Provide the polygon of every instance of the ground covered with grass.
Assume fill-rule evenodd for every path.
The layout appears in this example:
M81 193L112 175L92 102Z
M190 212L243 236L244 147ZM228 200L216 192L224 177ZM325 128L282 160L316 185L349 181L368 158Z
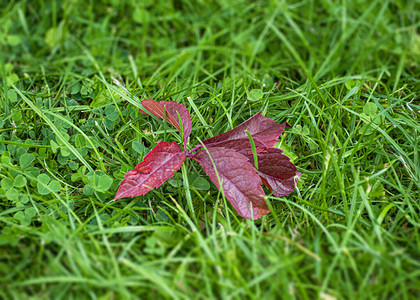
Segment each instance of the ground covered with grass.
M420 203L419 119L420 115L420 63L419 6L417 1L312 1L162 1L39 1L3 1L0 10L0 98L0 299L94 299L173 298L178 299L235 298L361 299L365 298L404 299L420 297ZM194 161L189 161L166 183L144 196L112 201L124 174L135 166L159 141L180 142L182 137L161 121L138 113L139 98L181 101L191 112L193 126L188 150L198 142L231 129L259 111L279 123L285 121L293 126L280 137L279 145L302 172L296 191L284 198L267 197L272 212L256 221L241 218Z

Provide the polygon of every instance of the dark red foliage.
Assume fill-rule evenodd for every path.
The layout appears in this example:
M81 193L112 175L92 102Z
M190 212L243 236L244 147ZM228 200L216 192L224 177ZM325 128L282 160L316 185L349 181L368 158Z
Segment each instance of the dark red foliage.
M207 149L203 149L194 154L191 158L198 162L212 181L218 188L223 187L223 193L240 215L247 219L257 219L268 213L269 209L263 197L264 192L261 186L261 181L254 166L249 163L247 157L231 149L220 147L208 147ZM209 158L209 153L212 159ZM215 167L217 171L216 175Z
M253 138L253 139L263 143L267 147L273 147L278 142L278 138L288 124L285 122L279 124L272 120L264 116L263 117L260 112L255 115L236 127L224 133L203 141L203 144L207 147L225 147L227 142L236 143L240 144L244 139L248 140L248 136L245 130L249 132ZM204 146L200 144L191 150L192 152Z
M272 191L274 196L279 197L287 195L293 191L295 186L295 177L298 172L295 166L286 155L282 154L282 150L275 148L270 148L265 151L258 154L258 173L260 176L264 185ZM248 156L249 161L253 162L253 157L252 154Z
M148 100L143 100L142 105L151 113L157 117L164 119L164 115L165 107L166 105L166 116L167 122L177 128L180 133L181 131L181 126L178 115L178 113L182 121L183 137L184 147L184 151L186 151L186 147L187 141L190 135L192 126L191 125L191 119L188 111L183 103L179 103L172 101L162 101L158 102L154 100L150 99ZM147 114L144 110L138 109L142 113Z
M234 140L230 140L223 142L219 143L217 147L221 147L231 149L235 151L244 155L251 155L252 157L252 148L248 137ZM266 145L258 140L254 139L254 143L256 148L257 153L261 153L267 149ZM207 148L210 146L206 146Z
M268 118L262 116L260 112L233 129L227 132L203 141L187 153L186 146L192 128L189 112L183 104L172 101L163 101L159 102L151 100L142 100L143 107L150 113L164 120L166 106L166 120L181 132L181 118L183 138L184 151L175 143L161 142L147 155L143 161L125 175L115 198L132 197L147 194L151 189L156 188L173 175L173 172L180 168L186 157L190 157L199 163L215 185L223 190L225 196L241 216L248 219L257 219L270 212L264 197L264 192L261 186L263 184L277 197L286 196L294 190L297 177L301 174L287 156L283 154L281 150L273 147L286 126L290 126L286 122L279 124ZM254 160L252 148L246 130L250 133L254 142L258 161L258 172L254 166ZM140 112L147 113L141 109Z
M148 192L152 189L158 187L168 179L174 175L174 171L178 170L181 166L185 159L186 155L181 149L177 143L159 142L146 156L143 161L138 164L135 169L130 171L124 176L125 178L121 183L114 200L121 198L128 197L133 197L146 194Z

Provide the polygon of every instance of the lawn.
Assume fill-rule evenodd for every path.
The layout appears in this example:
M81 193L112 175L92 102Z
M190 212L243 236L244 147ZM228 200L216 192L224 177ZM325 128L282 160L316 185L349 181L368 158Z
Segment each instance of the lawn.
M420 297L420 33L420 4L417 0L337 1L136 1L132 0L82 1L4 1L0 8L0 299L133 299L138 298L215 299L415 299ZM187 148L233 128L258 112L279 123L286 121L291 125L280 137L278 145L302 173L293 194L278 198L265 191L271 212L258 220L243 219L195 161L189 160L166 183L143 196L113 200L122 179L159 142L182 142L182 136L164 121L139 113L141 98L182 102L191 113L192 129Z

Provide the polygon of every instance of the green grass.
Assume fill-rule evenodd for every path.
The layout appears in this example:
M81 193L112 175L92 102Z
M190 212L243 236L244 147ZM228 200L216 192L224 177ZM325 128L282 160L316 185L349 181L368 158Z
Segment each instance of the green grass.
M420 6L417 1L253 1L163 1L140 4L135 1L3 1L0 10L0 157L0 299L113 299L154 298L205 299L209 298L386 299L412 299L420 297L420 163L419 158L420 118ZM189 148L202 140L229 130L259 111L279 122L286 121L293 126L281 137L279 145L303 173L295 192L284 198L267 197L272 212L258 221L241 219L207 178L197 163L189 160L168 183L142 197L112 201L122 177L159 141L182 141L178 133L161 122L137 112L138 98L181 101L191 111L193 128ZM258 100L247 94L253 89L263 90L263 97Z

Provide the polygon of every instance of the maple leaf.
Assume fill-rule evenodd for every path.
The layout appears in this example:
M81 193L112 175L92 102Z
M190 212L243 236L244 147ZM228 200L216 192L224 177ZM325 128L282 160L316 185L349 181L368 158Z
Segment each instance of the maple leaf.
M187 141L190 135L192 126L191 123L191 119L188 111L184 104L171 101L160 101L160 102L150 99L148 100L142 100L141 102L144 108L157 117L164 119L165 117L165 106L166 108L166 118L167 122L174 126L181 133L181 125L179 121L178 114L180 116L182 123L184 149L186 152L186 147ZM140 112L144 114L149 114L148 113L139 108Z
M199 163L215 185L220 189L219 179L220 179L224 194L239 214L247 219L257 219L268 213L269 209L263 197L264 192L261 186L261 180L257 173L255 168L248 162L248 158L232 149L220 147L207 147L207 151L204 149L197 152L191 157ZM213 162L218 174L213 167ZM252 203L252 212L250 205ZM209 158L209 153L212 159Z
M159 142L146 156L143 161L138 164L135 169L130 171L124 176L125 178L121 183L114 200L126 197L133 197L146 194L148 192L152 189L158 187L168 179L174 175L174 171L178 170L181 166L185 159L186 155L181 149L177 143Z
M207 147L223 147L242 143L248 136L245 131L246 130L250 133L254 140L257 140L265 145L267 148L272 147L278 142L278 138L284 130L286 126L289 126L286 121L280 124L264 116L262 116L260 111L255 115L236 127L226 132L203 141L203 144ZM199 144L190 151L193 152L203 147L203 145Z

